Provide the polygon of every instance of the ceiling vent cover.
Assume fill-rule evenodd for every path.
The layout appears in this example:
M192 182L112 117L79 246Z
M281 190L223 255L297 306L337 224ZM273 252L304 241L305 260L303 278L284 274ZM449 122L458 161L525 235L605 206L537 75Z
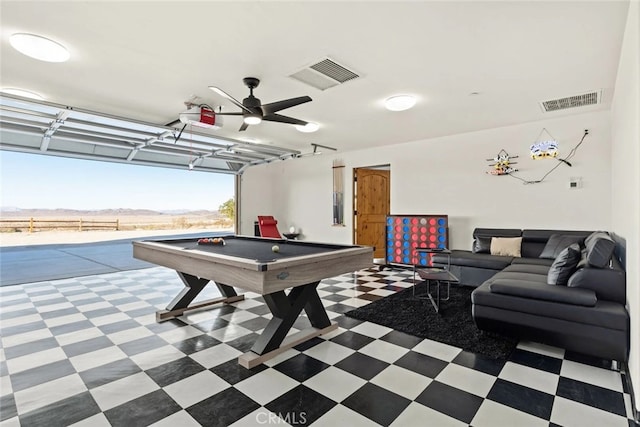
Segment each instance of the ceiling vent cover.
M325 58L289 76L295 79L307 84L320 90L325 90L359 77L359 75L343 66L328 58Z
M545 101L539 102L544 112L549 112L591 105L595 105L601 103L602 91L598 90L583 94Z

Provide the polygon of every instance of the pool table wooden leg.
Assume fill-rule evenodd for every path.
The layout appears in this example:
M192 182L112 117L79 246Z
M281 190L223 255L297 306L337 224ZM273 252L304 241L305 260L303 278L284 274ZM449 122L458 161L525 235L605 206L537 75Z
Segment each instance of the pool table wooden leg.
M317 293L319 281L293 288L287 296L283 291L262 295L273 316L252 347L252 352L261 355L279 348L303 309L307 312L308 317L315 330L330 327L331 323Z
M214 282L222 295L222 297L207 300L191 305L191 303L211 280L197 277L186 273L177 272L185 286L180 292L169 304L166 309L156 312L156 321L160 322L180 316L187 311L198 309L219 303L229 303L245 299L243 295L238 295L233 287L226 285Z
M331 325L331 322L328 316L325 308L322 304L321 300L314 286L314 292L310 294L305 307L305 311L312 326L316 328L325 328Z
M272 318L263 332L254 344L250 352L245 353L238 358L239 364L245 368L250 369L272 358L285 351L314 337L331 332L338 327L337 323L330 321L318 294L316 288L319 282L315 282L307 285L293 288L288 295L281 291L263 296L272 313ZM312 327L287 336L287 334L303 309L307 312Z

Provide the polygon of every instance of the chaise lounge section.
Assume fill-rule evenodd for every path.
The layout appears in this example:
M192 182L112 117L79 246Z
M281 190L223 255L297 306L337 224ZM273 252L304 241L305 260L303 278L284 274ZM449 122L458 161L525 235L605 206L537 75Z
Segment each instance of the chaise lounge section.
M472 307L474 320L480 329L526 338L612 361L627 361L629 350L629 315L626 309L626 275L614 252L616 243L608 233L597 231L490 229L480 228L474 231L474 251L451 251L451 271L466 285L477 286L472 295ZM495 246L496 239L513 239L514 245L520 243L520 254L498 255L487 253L487 245ZM432 262L437 266L444 266L448 261L444 255L435 255Z

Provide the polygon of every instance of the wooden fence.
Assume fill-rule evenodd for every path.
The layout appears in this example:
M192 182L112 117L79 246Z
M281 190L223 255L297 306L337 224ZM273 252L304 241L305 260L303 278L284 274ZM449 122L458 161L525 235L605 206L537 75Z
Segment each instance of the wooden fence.
M70 220L38 219L31 218L27 219L0 219L0 231L7 231L27 230L31 233L37 230L74 229L78 231L99 230L120 230L119 218L114 221L76 219Z

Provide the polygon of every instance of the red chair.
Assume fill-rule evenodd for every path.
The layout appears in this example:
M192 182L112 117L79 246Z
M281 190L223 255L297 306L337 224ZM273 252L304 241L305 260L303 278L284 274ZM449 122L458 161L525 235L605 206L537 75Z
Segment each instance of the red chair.
M258 216L258 221L259 229L261 237L276 238L282 238L278 230L277 225L277 220L275 220L273 216Z

